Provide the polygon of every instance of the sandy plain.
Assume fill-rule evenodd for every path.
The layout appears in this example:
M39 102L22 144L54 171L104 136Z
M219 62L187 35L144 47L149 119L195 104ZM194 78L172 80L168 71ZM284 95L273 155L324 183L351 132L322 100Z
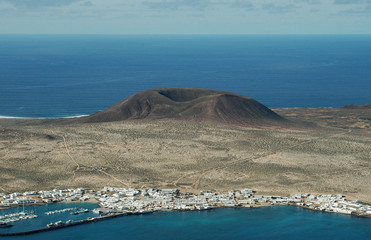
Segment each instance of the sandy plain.
M342 193L351 198L371 202L371 109L339 109L317 108L315 109L273 109L276 113L293 120L303 120L316 123L319 127L307 129L267 129L249 128L223 124L174 120L142 121L126 121L106 123L64 124L47 121L12 119L0 119L0 192L43 190L56 188L83 187L91 189L98 189L104 186L133 187L179 188L186 191L238 189L248 187L258 191L258 194L274 194L285 195L308 192L316 194Z

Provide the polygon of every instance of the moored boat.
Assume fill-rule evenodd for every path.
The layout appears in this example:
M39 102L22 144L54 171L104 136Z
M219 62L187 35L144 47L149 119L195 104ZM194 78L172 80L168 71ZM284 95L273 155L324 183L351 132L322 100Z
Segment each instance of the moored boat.
M13 226L13 225L6 223L0 223L0 228L9 228Z

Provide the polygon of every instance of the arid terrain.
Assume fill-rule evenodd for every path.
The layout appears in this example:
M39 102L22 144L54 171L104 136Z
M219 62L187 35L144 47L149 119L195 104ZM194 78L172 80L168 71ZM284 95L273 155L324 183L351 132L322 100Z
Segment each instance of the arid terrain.
M349 109L344 108L334 109L321 108L299 109L272 109L278 114L291 120L302 120L316 123L319 127L303 128L256 128L221 123L175 120L136 120L94 123L83 123L43 120L0 119L0 192L6 192L74 187L83 187L97 189L106 186L176 188L192 191L213 189L217 190L236 189L246 187L252 188L262 194L266 193L286 195L293 193L342 193L352 198L371 202L371 108Z

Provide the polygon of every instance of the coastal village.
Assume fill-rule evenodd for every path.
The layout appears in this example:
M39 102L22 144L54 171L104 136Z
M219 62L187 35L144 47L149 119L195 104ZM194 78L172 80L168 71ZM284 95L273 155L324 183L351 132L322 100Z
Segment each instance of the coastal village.
M227 192L207 191L202 191L198 194L187 192L182 192L177 189L142 189L105 187L99 191L87 190L81 188L60 190L56 189L49 191L29 191L31 192L4 194L0 193L0 208L5 208L28 205L39 204L49 204L61 202L94 202L98 203L100 207L92 210L98 216L76 223L72 221L51 223L46 226L46 230L75 224L81 224L85 222L96 221L112 217L133 214L142 214L160 211L165 211L178 210L182 211L197 210L206 210L225 207L237 207L250 208L274 205L292 205L307 208L312 210L345 214L350 214L362 217L371 217L371 205L360 201L348 201L342 194L334 195L315 195L308 193L298 194L288 197L279 196L257 195L255 191L249 188L238 190L232 190ZM0 215L0 226L5 227L11 227L12 222L35 218L39 217L33 213L21 212L7 215ZM72 214L78 214L88 212L88 209L67 208L44 214L54 214L60 212L72 211Z

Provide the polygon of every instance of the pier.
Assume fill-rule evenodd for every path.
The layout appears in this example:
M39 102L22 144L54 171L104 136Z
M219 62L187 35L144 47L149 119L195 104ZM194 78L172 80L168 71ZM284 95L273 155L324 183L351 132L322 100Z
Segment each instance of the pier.
M129 215L126 213L117 213L113 214L92 218L89 218L84 220L74 221L67 224L67 223L62 224L57 226L50 227L46 227L41 229L34 230L22 232L8 233L0 233L0 236L17 236L34 234L53 230L70 227L85 224L91 223L104 220L122 216Z

